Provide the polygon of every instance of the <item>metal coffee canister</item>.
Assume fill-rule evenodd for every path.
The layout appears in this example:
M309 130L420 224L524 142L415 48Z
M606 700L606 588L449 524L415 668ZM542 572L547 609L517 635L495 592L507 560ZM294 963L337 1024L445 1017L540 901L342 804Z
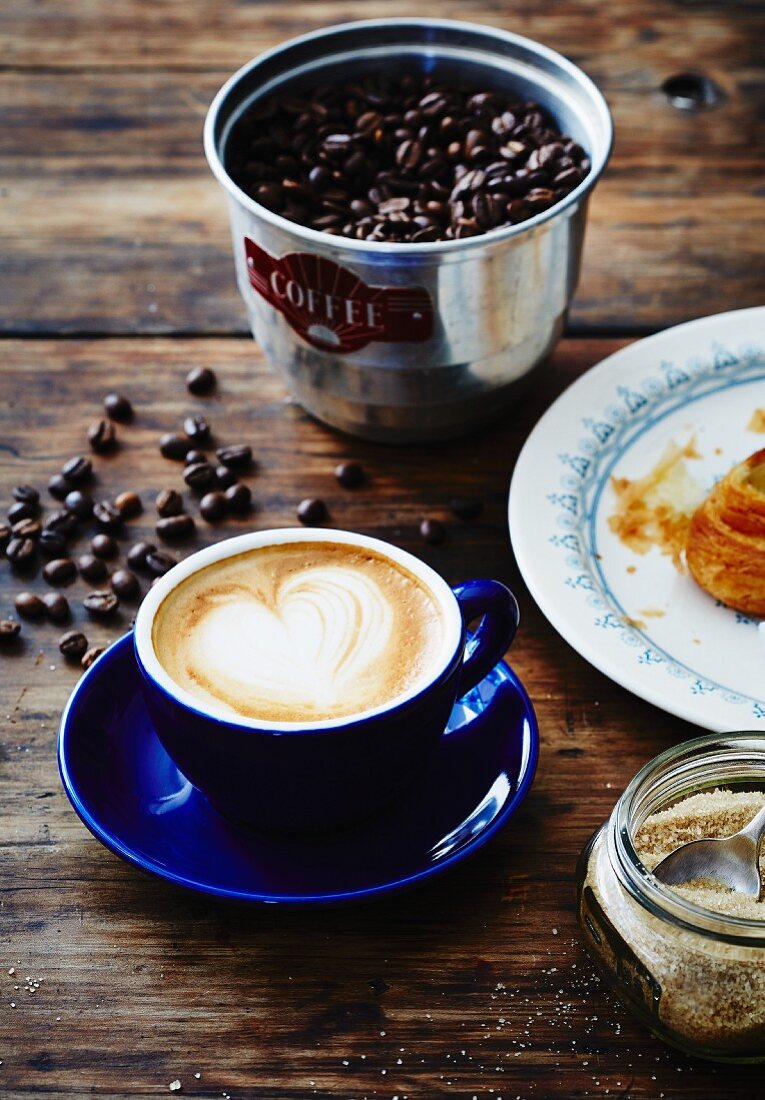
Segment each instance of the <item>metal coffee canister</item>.
M612 124L606 102L591 80L576 66L552 50L517 35L474 24L446 20L388 19L341 24L291 40L246 64L220 89L209 110L205 127L205 151L211 167L228 198L238 285L247 306L252 333L296 399L317 418L352 435L395 443L452 437L480 425L512 405L529 376L551 351L560 336L578 278L589 195L605 167L612 145ZM439 78L510 90L547 108L562 130L587 150L593 167L584 181L558 204L523 223L455 241L401 244L340 238L293 223L255 202L234 183L227 171L227 143L238 119L254 102L286 86L304 88L365 73L437 66Z

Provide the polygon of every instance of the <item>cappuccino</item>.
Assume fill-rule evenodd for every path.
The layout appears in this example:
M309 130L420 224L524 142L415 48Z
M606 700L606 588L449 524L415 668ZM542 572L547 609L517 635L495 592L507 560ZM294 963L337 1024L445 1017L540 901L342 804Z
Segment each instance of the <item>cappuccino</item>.
M162 601L152 624L152 644L158 660L172 679L206 707L264 721L300 723L348 717L388 704L429 681L443 659L446 628L443 608L426 585L401 564L367 547L324 541L298 541L258 548L215 562L183 579Z

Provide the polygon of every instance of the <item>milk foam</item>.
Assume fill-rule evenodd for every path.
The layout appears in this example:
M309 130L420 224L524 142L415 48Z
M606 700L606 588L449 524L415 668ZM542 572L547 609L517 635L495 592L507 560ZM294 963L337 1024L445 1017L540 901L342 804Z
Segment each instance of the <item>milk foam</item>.
M330 718L363 711L397 696L425 677L440 653L444 630L442 613L433 596L417 578L393 561L357 547L331 543L297 543L251 551L192 574L165 598L154 621L153 640L157 656L175 681L195 695L239 713L268 720L301 721L317 717Z

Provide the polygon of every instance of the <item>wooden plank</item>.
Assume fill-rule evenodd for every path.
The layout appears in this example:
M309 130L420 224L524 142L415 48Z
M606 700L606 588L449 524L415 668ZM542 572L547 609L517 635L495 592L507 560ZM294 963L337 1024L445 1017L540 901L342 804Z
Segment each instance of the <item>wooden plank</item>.
M0 385L0 502L20 480L42 484L68 455L82 450L84 426L97 414L101 394L116 387L135 401L136 421L119 430L121 449L113 459L97 459L99 492L139 487L145 497L179 481L178 467L158 456L155 438L192 410L206 410L215 429L252 444L261 468L251 482L260 508L251 521L258 527L295 523L295 503L308 492L327 498L335 525L376 533L422 555L453 582L471 575L495 575L517 589L524 621L512 658L537 705L543 745L538 779L517 820L477 858L422 890L367 907L326 912L255 912L203 899L145 878L99 846L79 823L59 787L55 757L56 725L77 673L59 659L54 628L25 626L26 645L18 655L0 654L0 783L3 793L0 840L0 1088L7 1099L160 1096L179 1078L185 1096L280 1100L445 1097L568 1099L587 1096L748 1100L760 1084L752 1069L713 1069L664 1048L614 1005L595 979L577 940L572 879L577 853L638 767L655 753L692 733L691 728L636 699L595 671L554 634L523 588L508 545L505 502L510 474L523 439L547 402L583 369L621 345L619 341L564 341L550 373L507 421L464 441L426 448L393 449L341 439L286 403L283 390L247 339L5 341ZM193 364L213 365L221 379L218 395L202 401L186 395L182 375ZM360 458L372 477L368 488L349 494L335 485L332 466L347 455ZM487 504L481 520L468 525L449 519L445 501L456 492L480 494ZM447 519L450 538L438 549L421 544L416 525L425 514ZM0 582L3 614L22 583L2 563ZM87 627L94 643L108 641L121 627ZM151 534L150 514L131 525L134 534ZM200 542L250 525L244 522L201 535ZM34 994L25 991L27 975L41 984Z
M211 7L191 4L26 4L10 0L0 13L7 71L0 73L0 102L6 104L0 146L5 245L0 256L0 332L46 334L61 332L245 332L246 314L235 287L225 203L201 156L201 127L206 105L229 72L254 52L292 33L336 19L380 12L374 5L309 3L296 8L266 4ZM633 4L520 5L515 1L494 6L461 4L458 13L533 34L575 56L600 83L613 109L618 136L612 163L592 202L583 276L570 321L575 329L641 330L658 328L710 312L760 303L765 291L765 265L759 243L763 235L762 154L755 137L763 84L756 62L758 7L750 4L703 11L655 0L635 14ZM688 67L705 70L729 96L718 110L693 114L671 108L657 89L669 74ZM455 15L456 8L425 4L424 10Z

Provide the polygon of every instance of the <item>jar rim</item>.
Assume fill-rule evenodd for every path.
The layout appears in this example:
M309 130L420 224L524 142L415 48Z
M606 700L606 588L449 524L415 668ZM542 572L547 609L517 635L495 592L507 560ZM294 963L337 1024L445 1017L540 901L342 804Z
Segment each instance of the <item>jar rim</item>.
M737 731L723 734L715 733L687 740L664 751L644 765L627 786L614 807L608 825L608 848L612 864L623 884L637 902L657 916L689 931L731 944L756 948L765 947L765 918L757 920L719 913L693 903L660 882L642 863L632 839L636 819L648 796L663 781L665 789L673 784L679 792L694 774L699 779L706 763L709 767L716 757L721 770L725 763L733 766L737 760L762 758L761 781L765 787L765 734L755 731ZM727 786L722 769L719 778L713 776L715 786ZM687 788L682 794L695 793ZM639 823L649 816L650 810Z

